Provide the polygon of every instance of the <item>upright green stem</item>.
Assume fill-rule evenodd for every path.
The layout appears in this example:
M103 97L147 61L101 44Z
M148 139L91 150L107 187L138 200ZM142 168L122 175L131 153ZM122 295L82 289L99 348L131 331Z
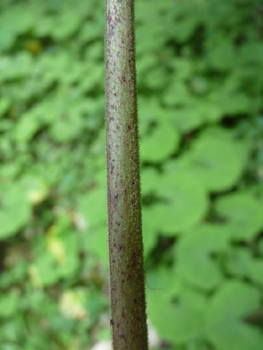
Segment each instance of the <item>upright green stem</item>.
M113 350L146 350L148 347L146 317L142 235L141 222L140 177L139 166L136 80L134 42L134 5L133 0L106 0L105 63L106 67L106 132L107 166L108 212L109 255L110 269L110 283Z

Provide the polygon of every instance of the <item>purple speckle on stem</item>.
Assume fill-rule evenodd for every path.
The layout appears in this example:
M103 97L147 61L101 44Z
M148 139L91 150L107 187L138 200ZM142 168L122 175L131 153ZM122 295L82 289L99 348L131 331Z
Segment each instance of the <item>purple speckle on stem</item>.
M145 299L144 290L144 281L141 228L140 187L139 172L138 145L136 76L134 50L134 0L106 0L106 7L105 61L106 73L106 133L108 204L108 236L109 244L111 312L112 322L113 348L117 350L124 349L128 350L141 349L147 350L147 330L144 303ZM137 317L144 322L136 322Z

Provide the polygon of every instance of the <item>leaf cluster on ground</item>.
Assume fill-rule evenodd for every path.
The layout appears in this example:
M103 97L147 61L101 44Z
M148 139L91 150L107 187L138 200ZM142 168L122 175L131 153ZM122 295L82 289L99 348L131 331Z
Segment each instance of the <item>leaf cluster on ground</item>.
M180 350L260 350L263 346L263 214L263 74L263 8L260 0L136 0L136 43L144 242L147 285L147 305L149 319L167 348ZM0 251L1 256L0 293L0 350L88 350L97 340L110 338L108 287L108 270L105 163L104 96L104 0L1 0L0 5Z

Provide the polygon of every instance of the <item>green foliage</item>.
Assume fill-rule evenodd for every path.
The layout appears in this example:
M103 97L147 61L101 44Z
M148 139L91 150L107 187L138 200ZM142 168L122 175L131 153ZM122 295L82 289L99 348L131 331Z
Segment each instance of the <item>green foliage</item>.
M197 139L189 153L189 166L196 177L204 184L208 191L215 192L220 192L231 188L237 181L242 173L243 163L243 156L236 147L235 143L231 140L223 139L212 135L206 134Z
M149 290L147 294L148 306L149 314L153 323L154 323L160 333L161 336L171 342L181 344L189 341L194 345L195 341L191 341L200 335L199 334L204 326L205 296L189 288L184 284L182 282L174 272L168 271L156 271L155 273L149 276L148 281L153 288L160 288L155 290Z
M247 285L238 281L231 281L225 283L215 296L213 297L207 310L207 335L209 340L219 349L243 349L245 350L251 348L256 349L260 349L262 342L262 332L259 330L247 325L240 321L240 318L256 310L260 304L261 293L255 288ZM229 305L231 305L231 311L230 313Z
M187 229L197 223L206 213L208 203L206 193L201 183L196 180L195 177L185 171L171 171L159 176L155 193L159 200L148 208L148 213L151 217L156 231L161 231L164 233L171 234L178 231Z
M261 213L261 205L253 196L241 192L233 194L227 195L216 200L215 205L215 210L218 215L226 221L226 226L229 227L231 237L235 239L248 241L256 237L263 227L263 219Z
M262 8L260 0L190 0L178 1L141 0L136 2L136 44L139 102L140 142L143 207L143 227L147 276L148 316L163 340L177 350L260 350L263 346L262 326L263 250L262 228L263 182L263 74ZM0 228L1 250L0 299L0 350L62 350L76 350L90 347L104 334L109 335L109 322L104 323L102 314L108 312L107 285L107 268L108 264L106 216L104 104L104 0L1 0L0 5L0 158Z
M179 241L175 251L175 256L177 260L177 265L178 273L184 280L197 287L208 290L212 290L213 289L223 282L223 275L217 263L212 258L212 253L223 252L228 249L228 243L230 239L229 230L213 224L202 224L196 227L189 232L185 232L183 236Z
M14 234L29 221L31 213L31 205L22 188L19 184L13 183L14 184L2 185L1 192L1 199L0 222L1 222L0 235L1 238L5 238Z

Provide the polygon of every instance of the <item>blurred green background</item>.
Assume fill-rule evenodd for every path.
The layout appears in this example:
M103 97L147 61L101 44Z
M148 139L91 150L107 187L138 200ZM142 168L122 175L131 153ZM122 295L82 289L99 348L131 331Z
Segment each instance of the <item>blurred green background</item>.
M148 316L159 337L158 349L183 350L263 350L263 109L263 2L259 0L136 0L136 45L138 82L143 214ZM108 286L108 270L105 166L104 91L104 0L0 0L0 286L0 350L89 350L101 340L110 340Z

